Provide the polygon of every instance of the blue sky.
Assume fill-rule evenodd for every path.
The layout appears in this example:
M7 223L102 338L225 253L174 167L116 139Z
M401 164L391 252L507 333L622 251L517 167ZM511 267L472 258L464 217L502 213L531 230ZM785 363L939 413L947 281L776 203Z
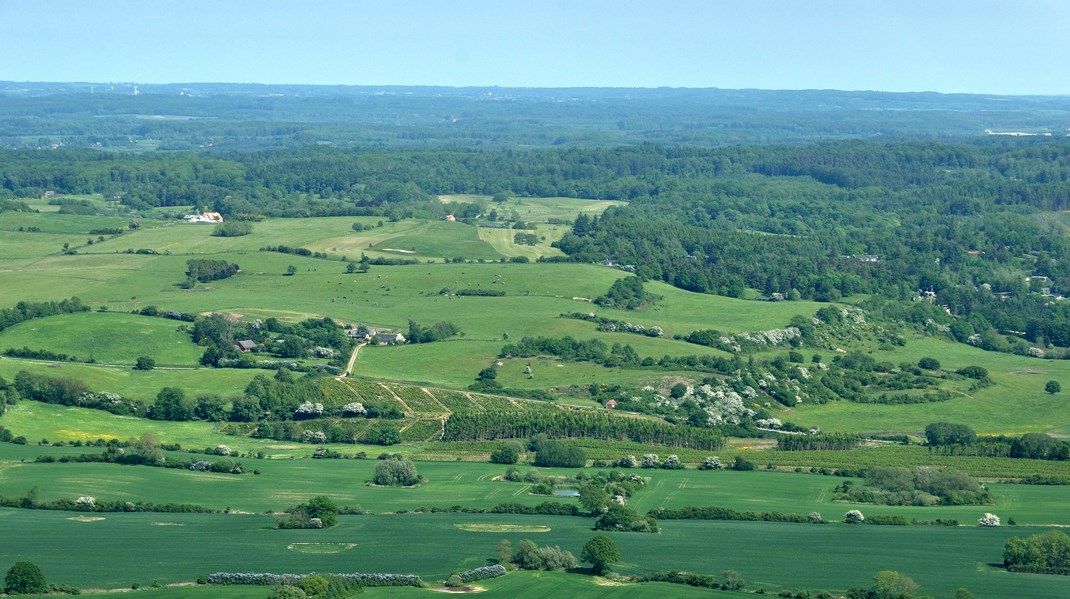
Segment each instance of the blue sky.
M225 82L536 87L693 87L965 92L1011 94L1070 94L1065 59L1070 56L1070 0L1053 0L475 0L0 0L0 81Z

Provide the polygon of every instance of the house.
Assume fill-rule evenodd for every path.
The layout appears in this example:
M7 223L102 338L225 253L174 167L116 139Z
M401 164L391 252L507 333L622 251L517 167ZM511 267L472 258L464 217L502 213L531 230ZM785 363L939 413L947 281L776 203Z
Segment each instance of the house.
M879 255L863 254L852 256L856 259L862 262L871 263L875 263L879 261Z
M613 399L609 399L605 404L605 408L608 409L615 409L617 405L617 401Z
M193 223L201 222L210 223L219 223L223 222L223 218L221 214L217 212L204 212L200 215L192 214L186 215L183 217L185 221Z
M445 220L448 222L456 222L456 217L452 214L450 214L445 216Z
M378 333L373 337L378 345L392 345L406 342L405 341L405 337L399 333L383 332L385 333Z
M250 340L239 340L234 342L234 346L241 352L246 353L257 349L257 345L254 341Z
M618 266L618 260L604 259L599 264L603 266L611 267L615 267Z

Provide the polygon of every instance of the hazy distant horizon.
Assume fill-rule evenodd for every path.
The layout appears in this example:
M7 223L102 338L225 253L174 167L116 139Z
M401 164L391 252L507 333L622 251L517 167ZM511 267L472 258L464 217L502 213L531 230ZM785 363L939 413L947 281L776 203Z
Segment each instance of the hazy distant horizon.
M995 0L909 0L854 2L847 0L756 0L745 2L682 0L660 4L630 0L581 0L533 4L488 0L370 2L331 0L303 3L274 0L111 0L102 3L73 0L0 0L0 16L8 26L0 42L0 80L19 82L123 82L143 84L226 83L231 84L537 88L667 88L788 91L811 90L962 93L1000 95L1069 95L1070 81L1060 75L1063 57L1070 55L1070 3L1059 0L1026 0L1012 4Z

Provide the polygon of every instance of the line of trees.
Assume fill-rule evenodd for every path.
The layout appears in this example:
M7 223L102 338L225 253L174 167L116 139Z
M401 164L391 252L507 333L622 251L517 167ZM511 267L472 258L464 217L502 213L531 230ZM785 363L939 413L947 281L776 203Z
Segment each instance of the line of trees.
M710 450L723 448L725 440L717 430L672 424L660 421L622 417L600 412L578 412L554 410L535 412L497 412L453 413L446 422L443 439L450 441L479 441L501 439L525 439L543 433L552 438L589 438L609 440L630 440L638 443Z

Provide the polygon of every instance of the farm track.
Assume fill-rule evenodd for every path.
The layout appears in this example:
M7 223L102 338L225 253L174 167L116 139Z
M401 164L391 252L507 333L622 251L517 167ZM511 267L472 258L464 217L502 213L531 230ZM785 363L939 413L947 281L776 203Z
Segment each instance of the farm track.
M377 382L377 384L385 390L397 401L403 406L408 414L414 416L416 415L416 411L411 408L408 404L404 402L401 397L396 394L389 386L382 382Z

